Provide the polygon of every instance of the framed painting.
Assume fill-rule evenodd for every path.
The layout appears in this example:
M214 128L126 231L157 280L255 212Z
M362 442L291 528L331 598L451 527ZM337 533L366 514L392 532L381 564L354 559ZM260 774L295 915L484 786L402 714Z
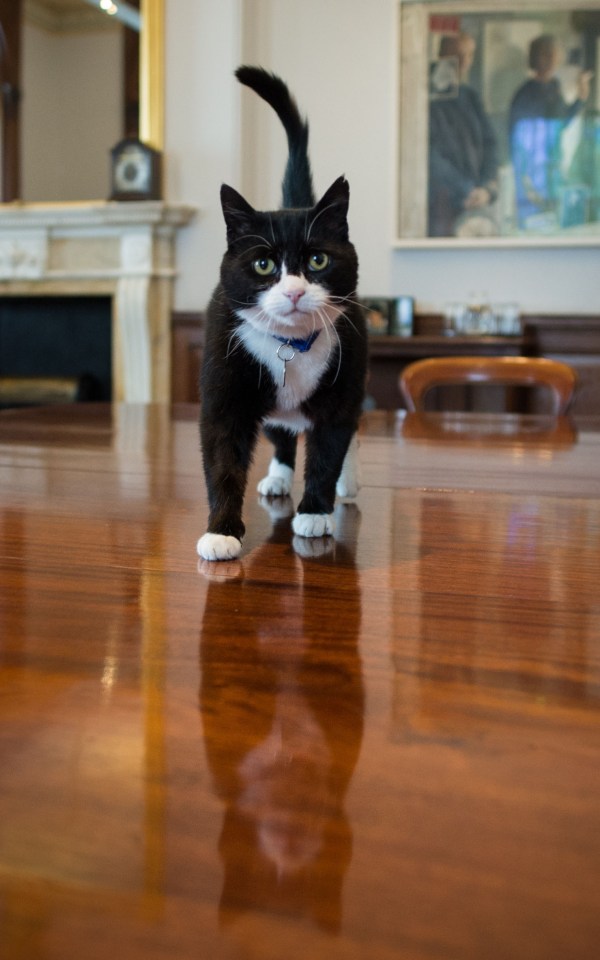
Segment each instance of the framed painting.
M600 0L497 0L399 0L397 245L588 245L600 243Z

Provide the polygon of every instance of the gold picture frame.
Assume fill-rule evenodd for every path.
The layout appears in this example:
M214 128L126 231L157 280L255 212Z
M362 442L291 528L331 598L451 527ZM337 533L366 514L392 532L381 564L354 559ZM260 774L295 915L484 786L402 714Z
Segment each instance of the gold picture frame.
M587 246L600 244L600 0L509 0L500 4L486 0L398 0L397 153L396 247L549 246ZM437 119L448 108L459 111L456 51L446 39L473 35L472 74L464 81L472 90L493 130L497 146L497 170L484 210L464 214L458 224L458 200L448 201L449 214L441 229L432 209L444 177L437 162L434 135L440 127ZM511 107L519 89L537 76L530 67L532 42L539 35L555 37L563 58L563 74L551 77L563 92L569 82L568 96L578 99L581 73L588 73L588 96L564 127L552 117L511 128ZM535 136L545 124L547 138L553 137L553 182L544 194L523 165L530 155L522 145L534 125ZM564 176L565 156L567 134L572 165ZM524 193L528 192L538 204L525 209ZM455 113L449 122L451 135L460 129Z

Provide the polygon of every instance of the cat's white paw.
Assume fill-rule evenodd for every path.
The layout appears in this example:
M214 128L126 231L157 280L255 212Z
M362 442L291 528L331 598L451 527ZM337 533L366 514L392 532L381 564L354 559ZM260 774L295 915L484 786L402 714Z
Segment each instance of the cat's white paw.
M291 483L282 477L268 476L260 481L257 486L257 491L261 496L270 497L280 497L289 496L291 492Z
M269 466L268 475L259 482L257 486L258 493L267 497L280 497L289 496L292 490L293 476L293 470L286 465L281 463L274 457Z
M242 546L241 542L236 537L210 533L206 533L198 540L197 547L197 552L204 560L215 561L236 559L239 556Z
M335 529L335 522L332 514L296 514L292 522L292 527L295 534L304 537L320 537L333 534Z
M352 440L344 461L341 473L336 485L336 492L338 496L343 499L354 499L358 494L360 487L360 466L358 454L358 440L355 434Z

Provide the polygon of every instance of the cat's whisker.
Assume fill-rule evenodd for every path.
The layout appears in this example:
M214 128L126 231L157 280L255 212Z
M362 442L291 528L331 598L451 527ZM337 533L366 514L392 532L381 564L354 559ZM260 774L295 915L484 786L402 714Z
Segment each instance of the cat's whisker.
M244 241L252 239L256 239L261 240L265 247L270 249L272 245L266 238L261 235L257 234L246 234L235 238L234 243L238 243Z
M327 321L327 316L326 311L324 306L320 306L315 309L315 314L321 322L322 328L325 332L328 342L330 353L332 346L332 342L330 334L329 327Z
M230 297L229 300L231 304L242 307L248 309L254 306L253 300L247 300L243 301L234 299Z
M259 315L260 319L266 318L267 320L263 333L263 342L265 345L265 353L268 343L269 337L273 337L273 330L275 326L274 318L263 309ZM260 365L262 373L262 362Z
M350 318L347 312L343 310L340 310L339 316L343 318L354 331L358 334L360 334L356 326ZM333 295L330 299L335 302L337 299L338 303L346 303L349 305L353 305L362 306L359 301L355 301L348 298L340 297L333 297Z
M335 376L332 383L335 383L339 375L342 359L342 344L334 322L330 319L325 308L321 308L318 312L328 339L329 349L329 356L334 348L334 343L331 334L332 332L334 334L337 341L338 349L338 362Z
M354 323L350 318L347 312L343 311L339 314L344 320L352 329L360 337L360 332Z
M306 242L309 242L314 225L320 216L328 210L333 208L336 204L331 203L318 212L313 219L310 224L306 238Z
M270 315L264 308L259 307L257 314L255 316L255 321L260 322L266 319L267 323L262 330L263 342L267 344L268 338L271 334L271 329L274 324L273 318ZM258 388L260 389L262 382L263 362L259 361L258 364ZM241 340L239 345L242 345Z
M364 315L365 311L365 304L358 299L352 297L344 296L333 297L332 295L331 299L336 305L345 304L349 307L357 307Z
M249 252L255 250L265 250L268 252L272 250L273 246L272 244L268 244L263 242L263 243L256 244L250 247L246 248L246 251Z
M363 302L359 299L346 295L337 295L331 294L329 299L333 302L337 304L342 303L346 303L350 305L360 307L364 311L365 307Z
M231 335L228 341L227 346L225 357L226 360L230 359L242 345L237 335L238 331L234 330ZM233 348L231 347L233 342Z

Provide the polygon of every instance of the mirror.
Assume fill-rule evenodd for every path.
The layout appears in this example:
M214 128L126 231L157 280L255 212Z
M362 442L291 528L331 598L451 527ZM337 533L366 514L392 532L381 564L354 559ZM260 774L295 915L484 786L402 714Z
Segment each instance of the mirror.
M107 199L109 193L110 149L125 136L137 136L160 151L163 145L163 40L164 0L21 0L19 24L10 24L10 14L2 11L15 9L14 0L9 5L0 1L0 15L4 36L5 65L14 72L15 50L18 56L16 117L4 108L2 122L3 199L27 202L76 202Z
M600 243L600 0L506 0L495 5L475 0L419 1L404 0L400 5L400 85L398 153L398 244L475 245L583 245Z

